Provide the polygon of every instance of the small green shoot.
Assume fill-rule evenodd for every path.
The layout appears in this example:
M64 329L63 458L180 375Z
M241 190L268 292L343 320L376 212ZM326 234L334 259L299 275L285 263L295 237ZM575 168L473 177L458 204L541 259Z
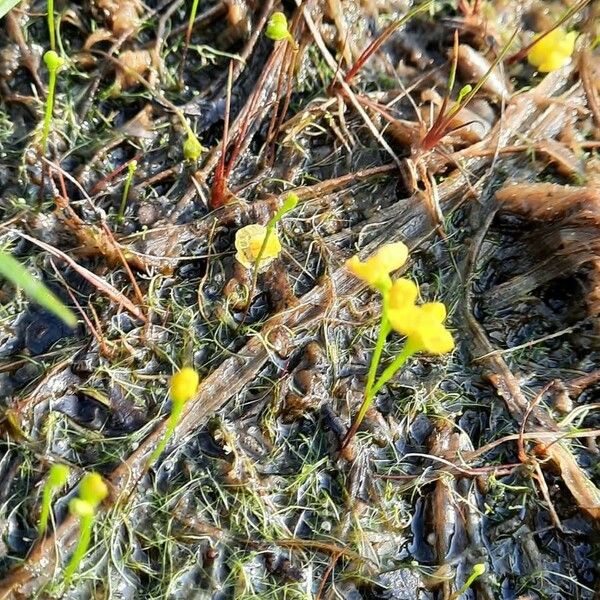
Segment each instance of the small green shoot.
M137 168L137 160L132 160L128 166L128 173L125 182L120 205L117 217L117 222L121 224L124 220L124 215L128 198L131 185L135 172Z
M79 538L77 544L70 561L64 571L64 579L67 586L70 582L72 577L77 570L90 545L95 513L98 506L108 495L108 489L101 476L97 473L89 473L84 476L81 481L79 487L79 497L72 499L69 504L69 510L72 515L79 518L80 526Z
M433 149L438 143L449 131L453 120L462 108L466 107L485 83L507 54L519 30L515 30L510 38L482 78L474 86L466 85L460 91L456 102L448 109L449 95L454 85L456 75L458 56L458 32L455 30L454 41L454 57L449 77L448 86L448 92L444 99L438 115L431 127L426 133L422 139L420 145L420 151L427 151Z
M485 564L479 563L474 565L471 573L469 577L463 586L459 590L455 592L450 596L450 600L457 600L471 587L475 580L484 574L486 570Z
M263 255L268 245L269 238L273 233L277 224L285 215L296 207L299 201L298 196L294 193L289 193L286 197L281 207L276 212L266 225L266 234L256 259L255 264L255 273L258 272L258 268Z
M46 531L49 518L51 505L55 492L65 485L68 479L69 473L69 469L66 465L58 464L53 464L50 469L48 476L43 488L42 501L42 505L38 527L38 533L40 537L44 535Z
M182 55L181 64L179 74L180 85L183 86L183 74L185 67L186 60L192 33L194 21L195 21L199 2L199 0L193 0L188 22L187 30L186 31L184 47Z
M157 460L164 450L180 419L185 405L195 394L197 390L199 382L199 375L192 367L184 367L171 377L170 388L170 394L172 405L171 412L168 419L165 432L158 445L148 460L148 466L151 466Z
M22 289L26 295L43 307L54 314L70 327L75 327L77 324L77 319L73 312L68 308L45 286L31 275L14 257L0 250L0 274L10 281L14 285Z
M57 73L64 63L64 60L53 50L49 50L44 55L44 61L48 69L49 74L48 91L47 95L43 128L41 144L44 155L47 150L47 145L50 129L54 104Z

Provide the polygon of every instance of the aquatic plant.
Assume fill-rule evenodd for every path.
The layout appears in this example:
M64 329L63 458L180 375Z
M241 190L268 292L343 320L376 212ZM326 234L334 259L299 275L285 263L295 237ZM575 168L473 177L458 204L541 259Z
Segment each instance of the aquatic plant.
M179 73L180 85L183 85L183 74L192 33L194 21L195 21L199 2L199 0L192 0L192 4L187 26L184 45Z
M553 71L569 64L574 50L577 33L573 31L567 33L564 29L559 27L550 31L545 34L541 34L536 37L533 44L527 54L528 62L540 72L544 73Z
M47 149L47 143L51 124L54 105L55 91L58 70L63 66L64 60L53 50L49 50L44 55L44 61L48 69L49 75L48 89L42 135L41 144L44 155Z
M342 444L342 448L346 447L356 432L379 390L392 378L411 356L420 352L438 355L450 352L454 347L454 341L451 334L444 325L446 309L444 304L437 302L429 302L420 305L416 304L419 293L418 285L410 279L402 278L392 282L391 273L404 265L408 257L408 249L401 241L381 247L375 254L363 262L356 255L347 261L346 266L356 276L381 293L382 297L382 311L378 337L371 361L365 388L364 399ZM388 336L393 330L406 338L404 348L376 380L377 371Z
M126 205L128 198L129 192L134 175L137 168L137 160L132 160L128 166L128 173L125 182L120 205L117 217L117 221L121 223L123 222Z
M76 547L66 568L64 574L65 584L69 583L73 575L77 570L89 547L97 506L108 496L108 489L100 474L92 472L85 475L82 479L79 486L79 493L78 497L72 499L69 504L69 510L72 515L78 517L80 525L79 530L79 536Z
M69 474L69 469L66 465L58 464L53 464L49 470L48 477L44 485L42 495L42 504L39 523L38 524L38 535L43 536L47 528L52 500L55 492L66 484Z
M181 417L185 404L193 397L197 390L199 382L199 375L192 367L184 367L171 377L170 386L170 396L172 405L165 432L158 445L148 460L148 465L151 466L163 452Z

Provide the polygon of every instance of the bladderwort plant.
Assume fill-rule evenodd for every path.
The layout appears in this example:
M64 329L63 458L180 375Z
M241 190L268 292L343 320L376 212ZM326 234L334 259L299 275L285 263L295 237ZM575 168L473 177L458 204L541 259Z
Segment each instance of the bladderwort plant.
M92 533L95 514L98 506L108 495L108 489L102 478L98 473L93 472L85 475L82 479L79 486L79 493L78 497L72 499L69 504L69 510L72 515L78 517L80 525L77 544L70 560L64 572L64 581L67 586L70 582L72 577L78 568L89 547Z
M132 160L128 166L128 173L125 182L120 205L117 217L117 222L121 224L124 220L124 215L128 198L131 185L135 172L137 168L137 160Z
M49 50L44 55L44 61L48 69L49 75L48 89L42 135L41 144L44 155L47 150L47 143L51 124L54 105L57 74L60 69L64 64L64 60L53 50Z
M293 192L287 195L282 205L264 227L257 224L251 224L241 229L236 233L235 244L237 252L236 259L247 268L253 267L253 277L248 297L248 304L242 322L244 323L252 297L256 288L259 273L281 252L281 244L277 235L276 227L283 217L297 206L300 198Z
M181 417L185 405L195 394L198 388L199 382L199 375L192 367L184 367L171 377L170 386L170 396L172 405L165 432L158 445L148 460L147 466L151 467L163 452Z
M382 299L382 310L378 336L367 377L363 403L342 443L341 449L346 448L356 432L379 390L398 372L410 357L420 352L438 355L450 352L454 347L454 341L451 334L443 324L446 317L446 306L439 302L430 302L418 305L416 303L419 293L418 285L410 279L402 278L392 282L390 274L404 265L408 257L408 250L404 243L398 242L383 246L372 256L363 262L356 255L346 262L346 266L354 275L365 282L372 288L380 292ZM386 341L392 330L407 338L403 349L376 380L377 373Z
M47 529L51 506L54 494L67 483L69 473L69 469L66 465L60 464L53 464L49 471L48 477L44 485L42 495L42 504L38 528L38 533L40 537L44 535Z

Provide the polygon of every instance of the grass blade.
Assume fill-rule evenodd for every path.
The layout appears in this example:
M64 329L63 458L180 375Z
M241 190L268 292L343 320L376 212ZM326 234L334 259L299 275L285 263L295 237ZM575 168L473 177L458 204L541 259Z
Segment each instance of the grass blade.
M0 274L10 281L14 285L20 288L34 301L51 312L71 327L75 327L77 323L77 319L73 312L68 308L44 285L30 274L21 263L12 256L0 250Z

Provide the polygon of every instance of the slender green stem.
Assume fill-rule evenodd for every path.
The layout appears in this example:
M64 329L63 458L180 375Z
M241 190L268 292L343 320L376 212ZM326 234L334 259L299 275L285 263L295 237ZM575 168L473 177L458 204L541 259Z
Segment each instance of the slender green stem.
M47 17L50 46L52 50L56 49L55 31L54 8L54 0L47 0Z
M409 338L406 342L404 347L400 353L388 367L384 371L374 385L371 391L372 399L379 391L396 373L406 362L414 354L420 350Z
M365 389L365 400L369 396L376 377L377 369L379 365L387 337L391 331L391 327L388 320L386 307L387 301L387 294L384 294L383 299L383 311L375 348L372 356Z
M147 464L150 466L157 460L165 449L168 441L174 432L183 411L183 403L173 403L171 413L167 421L165 432L161 440L149 459Z
M80 516L80 533L77 545L69 562L64 572L65 585L69 583L72 577L77 570L81 561L85 555L88 549L90 544L93 525L93 515Z
M57 76L57 71L54 69L50 69L49 72L48 95L47 95L43 128L42 139L42 145L43 153L45 154L47 150L47 145L52 118L54 103L55 91Z
M47 528L47 525L49 518L53 490L51 486L45 485L43 490L42 501L42 506L38 528L38 533L40 537L43 536Z
M118 223L122 223L124 219L124 215L130 189L134 174L136 170L137 166L137 161L134 160L129 163L128 168L128 174L125 183L118 213L117 218Z

